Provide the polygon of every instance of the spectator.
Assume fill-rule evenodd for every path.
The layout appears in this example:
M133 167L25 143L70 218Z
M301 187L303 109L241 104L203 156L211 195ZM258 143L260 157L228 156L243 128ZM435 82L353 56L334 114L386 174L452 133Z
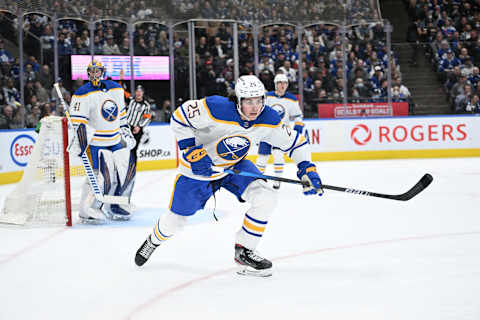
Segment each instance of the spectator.
M3 96L6 104L13 106L15 106L20 100L19 92L18 91L13 85L13 81L10 77L7 80L7 86L3 88Z
M2 39L0 39L0 63L9 65L13 63L14 61L14 60L10 53L5 49L4 48L4 40Z
M130 51L129 40L127 37L124 37L122 40L122 42L119 48L121 55L130 55Z
M31 79L27 79L24 89L24 101L29 102L34 95L35 97L35 90L33 85L34 83ZM36 97L35 98L36 100Z
M163 122L169 122L171 117L171 105L170 100L167 99L163 101L161 109L156 111L155 113L156 117L156 121Z
M467 112L474 113L480 113L480 101L479 96L478 94L474 94L468 102L465 108L466 113Z
M35 89L35 96L36 96L38 101L42 104L48 102L50 99L49 95L46 89L44 88L39 80L37 80L34 85Z
M103 44L102 43L99 35L96 35L94 38L94 54L96 55L100 55L104 54L103 48Z
M117 44L112 40L114 39L113 35L107 35L106 38L107 42L104 44L103 49L103 53L106 55L120 55L121 53L119 49ZM147 56L146 51L142 54L138 54L138 55L142 55L145 56L146 54Z
M71 55L72 53L72 46L71 42L69 38L66 38L66 34L62 33L59 33L58 38L58 52L59 56L64 56Z
M285 60L283 66L278 69L280 72L286 75L292 88L292 90L297 81L297 77L296 70L291 67L291 63L289 60Z
M141 36L138 40L138 42L134 49L135 55L140 56L144 56L148 55L148 52L147 47L145 43L145 39L142 37ZM141 28L140 30L142 30Z
M40 107L37 103L37 105L33 106L31 110L31 113L27 114L26 118L25 119L25 124L27 128L35 128L40 120L41 112Z
M0 114L0 129L11 129L13 125L13 120L14 110L12 106L8 105L4 107L2 111L2 114Z
M275 73L274 65L273 61L268 55L264 55L262 58L262 60L259 64L258 68L260 72L264 70L265 69L269 70L272 74Z
M472 94L472 87L469 83L465 83L464 87L462 92L456 96L454 101L455 105L455 113L461 113L465 112L467 104L471 100Z
M52 73L50 70L50 67L46 64L44 65L43 65L39 74L38 75L38 79L43 87L46 88L51 88L53 85L53 81L54 81Z

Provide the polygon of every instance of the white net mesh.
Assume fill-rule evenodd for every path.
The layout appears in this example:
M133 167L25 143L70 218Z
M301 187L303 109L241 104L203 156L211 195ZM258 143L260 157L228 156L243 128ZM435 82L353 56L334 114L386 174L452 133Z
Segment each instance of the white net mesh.
M5 200L3 209L0 215L0 223L43 225L60 224L65 224L67 220L64 165L64 153L62 127L62 117L51 116L42 119L41 129L30 159L21 180ZM79 169L77 157L71 157L73 161L70 168L70 176L68 177L71 182L72 212L78 208L80 184L82 179L71 179L70 178L83 175L83 171Z

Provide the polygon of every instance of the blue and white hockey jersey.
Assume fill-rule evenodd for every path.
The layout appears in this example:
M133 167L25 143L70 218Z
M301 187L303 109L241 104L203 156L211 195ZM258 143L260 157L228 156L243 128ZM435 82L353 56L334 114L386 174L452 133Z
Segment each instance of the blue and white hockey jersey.
M222 96L211 96L200 100L189 100L176 109L172 116L170 124L175 135L180 149L184 150L193 146L203 145L215 166L228 167L232 166L245 158L251 148L262 140L278 147L287 153L297 164L303 161L312 161L308 143L304 136L293 130L289 126L282 122L277 112L267 105L257 119L253 121L242 120L233 102ZM186 176L200 180L214 180L224 177L225 173L214 174L210 177L199 176L192 173L190 164L180 156L180 173Z
M275 91L270 91L266 93L266 104L271 107L278 112L283 122L284 122L289 126L291 121L296 122L301 122L303 119L303 115L299 105L297 97L291 93L287 92L281 97L276 95Z
M127 126L125 105L123 88L115 82L110 80L102 80L100 87L94 87L90 82L84 85L77 90L72 97L70 105L70 113L73 125L82 123L87 124L96 130L92 140L90 144L94 146L110 146L118 144L121 140L120 127Z

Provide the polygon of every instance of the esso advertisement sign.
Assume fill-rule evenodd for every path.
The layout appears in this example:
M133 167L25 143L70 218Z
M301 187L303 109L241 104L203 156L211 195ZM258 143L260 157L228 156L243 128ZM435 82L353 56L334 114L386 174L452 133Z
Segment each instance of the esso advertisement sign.
M321 135L321 139L311 139L311 147L313 152L328 152L390 150L435 149L480 149L480 117L472 116L431 116L429 117L412 117L390 118L329 120L308 121L307 132L313 136L314 134Z
M32 152L35 142L34 138L27 134L21 134L14 138L10 146L10 156L12 161L17 165L21 167L25 167Z

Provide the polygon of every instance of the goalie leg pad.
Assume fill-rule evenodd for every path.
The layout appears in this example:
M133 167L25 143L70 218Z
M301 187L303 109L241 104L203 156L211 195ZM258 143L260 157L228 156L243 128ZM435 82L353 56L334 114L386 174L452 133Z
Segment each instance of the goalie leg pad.
M268 185L266 181L256 179L247 187L242 195L242 198L251 204L250 209L246 212L242 227L236 234L236 243L241 245L246 248L253 250L256 248L265 230L269 218L275 207L277 200L277 193Z
M121 196L130 197L134 186L136 174L136 161L129 149L124 148L113 151L113 160L115 167L117 185L114 194L116 196ZM109 207L112 218L118 220L129 220L134 210L133 205L123 205L111 204Z
M102 204L97 201L89 184L87 178L82 186L82 189L80 203L79 218L82 223L93 224L102 224L106 223L107 219L104 213L101 209Z
M113 152L113 159L114 163L117 173L118 185L114 195L122 196L126 196L130 197L133 190L136 174L136 162L131 152L127 148L123 148L117 150Z
M117 185L115 174L115 169L112 152L107 149L103 148L98 151L98 164L99 168L98 181L99 186L103 188L103 195L113 195L115 189ZM104 211L108 217L112 218L111 205L109 204L104 204Z

